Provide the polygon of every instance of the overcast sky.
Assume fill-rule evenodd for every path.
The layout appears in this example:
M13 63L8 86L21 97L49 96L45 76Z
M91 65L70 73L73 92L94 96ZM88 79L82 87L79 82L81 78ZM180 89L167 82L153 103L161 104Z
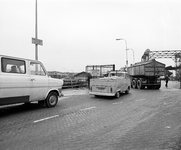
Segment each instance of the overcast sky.
M125 41L116 41L117 38L124 38L127 42L127 47L133 49L135 54L135 62L141 62L141 57L146 49L150 49L151 51L162 50L181 50L181 0L38 0L38 38L43 40L43 46L38 46L38 58L44 64L48 71L69 71L78 72L85 71L85 65L96 65L115 64L117 69L126 65L126 50ZM35 36L35 0L0 0L0 48L1 54L32 59L35 59L35 46L30 39ZM175 65L172 59L161 59L157 61L165 63L168 65ZM133 64L133 55L132 51L128 51L128 62Z

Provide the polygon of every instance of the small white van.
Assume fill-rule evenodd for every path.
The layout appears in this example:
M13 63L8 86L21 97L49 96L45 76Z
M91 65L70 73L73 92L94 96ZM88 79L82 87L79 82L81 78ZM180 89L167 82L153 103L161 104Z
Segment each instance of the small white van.
M6 105L20 103L28 103L36 101L41 105L47 104L45 105L48 107L55 107L58 101L58 97L62 95L61 91L62 91L63 80L61 79L55 79L50 77L47 72L42 63L39 61L27 59L19 58L8 56L0 55L0 106L2 105Z
M101 78L95 79L91 79L90 82L90 90L89 94L91 95L100 96L111 96L120 97L120 94L124 92L127 93L129 93L130 89L130 80L129 76L127 72L117 71L113 71L109 73L108 77Z

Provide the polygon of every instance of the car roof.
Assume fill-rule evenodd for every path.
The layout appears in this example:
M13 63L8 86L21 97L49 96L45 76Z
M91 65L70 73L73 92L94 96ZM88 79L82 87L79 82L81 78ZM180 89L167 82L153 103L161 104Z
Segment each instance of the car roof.
M0 57L3 57L11 59L19 59L23 60L34 61L39 62L41 61L31 59L23 58L11 56L4 55L0 55Z

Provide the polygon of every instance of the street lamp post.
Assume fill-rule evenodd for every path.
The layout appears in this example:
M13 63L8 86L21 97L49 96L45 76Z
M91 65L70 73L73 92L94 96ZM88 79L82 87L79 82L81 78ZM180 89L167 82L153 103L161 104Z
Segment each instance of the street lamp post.
M42 45L41 46L43 45L43 41L39 39L38 38L38 22L37 7L37 0L35 0L35 38L32 38L32 44L35 44L35 60L38 60L38 45Z
M37 23L37 19L38 21L37 16L37 0L34 2L36 2L35 5L35 39L38 39L38 28L37 25L38 27ZM36 42L35 47L35 60L38 60L38 45Z
M134 54L134 50L129 48L129 49L126 50L132 50L133 54L133 65L135 63L135 59L134 56L135 58Z
M121 38L119 39L115 39L118 40L124 40L126 45L126 69L128 66L128 61L127 48L127 41L125 39Z

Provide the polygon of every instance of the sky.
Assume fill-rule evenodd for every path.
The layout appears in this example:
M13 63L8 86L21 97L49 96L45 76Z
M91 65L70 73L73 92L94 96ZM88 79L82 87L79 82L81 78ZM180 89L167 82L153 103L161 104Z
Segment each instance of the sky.
M151 51L164 50L181 50L181 0L37 0L38 20L38 39L43 40L43 46L38 46L38 60L42 62L48 71L75 72L85 71L85 67L88 65L102 65L115 64L117 70L126 65L126 44L127 42L127 48L134 49L127 51L128 57L128 65L133 64L133 51L134 51L135 62L140 62L143 54L146 49L150 49ZM1 54L11 56L31 59L35 59L35 46L32 42L32 38L35 38L35 0L0 0L0 50ZM159 59L158 61L166 64L166 66L170 65L174 66L174 61L171 59ZM117 41L120 38L125 39Z

